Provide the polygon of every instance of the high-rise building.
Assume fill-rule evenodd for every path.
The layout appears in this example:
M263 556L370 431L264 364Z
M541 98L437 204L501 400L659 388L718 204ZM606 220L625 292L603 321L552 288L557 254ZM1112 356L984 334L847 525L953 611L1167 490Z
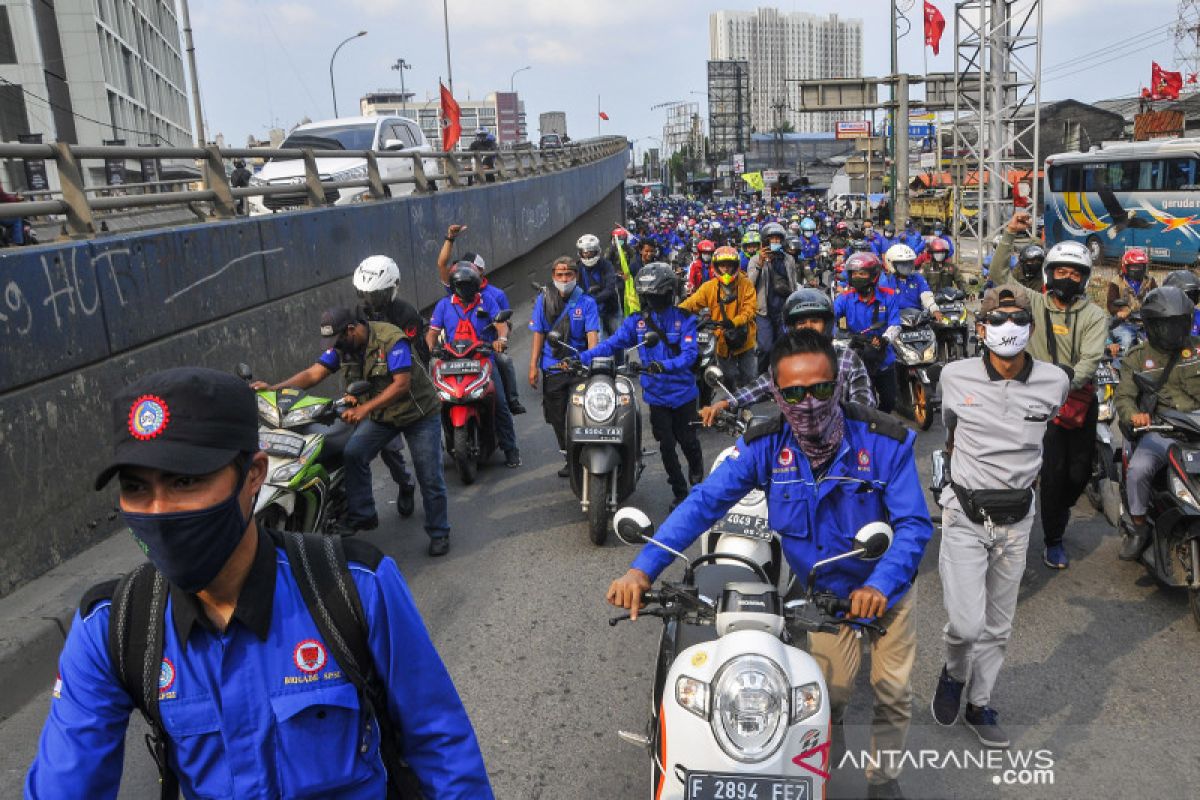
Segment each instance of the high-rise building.
M835 14L823 16L802 12L785 12L770 8L760 8L755 11L718 11L710 14L710 60L715 61L745 61L749 63L750 123L755 132L770 132L786 122L799 132L832 132L836 121L851 118L848 113L800 113L799 85L788 81L808 79L863 77L863 22L857 19L841 19Z
M110 140L124 140L128 145L192 145L192 124L186 91L180 31L173 0L32 0L0 5L0 140L11 142L24 135L40 134L44 140L96 146ZM100 169L99 162L85 162L90 174ZM50 174L51 186L57 188L57 175Z
M527 139L527 129L524 102L519 99L518 93L494 92L479 100L456 98L460 108L460 121L462 133L458 149L466 148L479 128L485 128L494 135L500 147L510 147ZM414 102L411 93L406 93L402 99L400 91L383 89L366 95L360 99L360 108L363 116L398 115L416 120L434 149L440 149L441 136L440 119L440 98L436 97Z

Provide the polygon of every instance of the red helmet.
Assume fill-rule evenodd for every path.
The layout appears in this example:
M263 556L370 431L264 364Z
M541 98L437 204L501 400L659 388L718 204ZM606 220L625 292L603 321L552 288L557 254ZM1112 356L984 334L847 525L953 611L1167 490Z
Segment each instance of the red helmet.
M697 251L702 254L711 254L715 252L716 248L715 242L706 239L699 242L697 246Z
M617 237L628 238L629 234L627 230L622 227L617 227L611 232L611 236L615 238Z
M1140 266L1144 268L1148 267L1150 262L1147 253L1141 249L1128 250L1122 257L1121 262L1121 267L1124 272L1129 266Z
M835 230L839 232L845 232L849 230L847 223L844 221L840 221L835 225Z
M844 270L848 273L859 271L866 271L871 274L873 282L877 282L882 270L882 265L878 257L873 252L860 252L854 253L847 258L844 265Z
M942 263L948 257L950 248L949 244L944 238L938 237L933 237L927 242L926 249L930 256L935 262ZM941 254L942 258L936 257Z

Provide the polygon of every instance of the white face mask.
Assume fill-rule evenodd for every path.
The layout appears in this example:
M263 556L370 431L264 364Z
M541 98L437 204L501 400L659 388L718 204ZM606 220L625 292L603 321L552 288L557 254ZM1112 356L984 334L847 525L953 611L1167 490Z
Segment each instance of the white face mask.
M581 257L581 261L585 266L589 267L593 266L598 262L600 258L599 254L589 257Z
M575 289L577 284L577 280L573 279L568 281L562 281L554 280L553 283L557 290L564 296L570 295Z
M985 325L985 344L989 350L1002 358L1012 358L1025 349L1030 337L1031 325L1018 325L1010 320L1000 325Z

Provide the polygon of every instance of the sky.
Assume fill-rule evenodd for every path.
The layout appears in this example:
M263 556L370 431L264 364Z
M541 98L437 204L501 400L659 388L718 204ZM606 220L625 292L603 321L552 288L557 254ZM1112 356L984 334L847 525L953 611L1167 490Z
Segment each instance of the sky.
M539 112L565 110L572 138L617 133L636 140L637 150L657 144L644 137L660 136L665 112L650 107L663 102L697 101L704 115L709 12L720 10L750 10L768 3L683 0L447 0L455 96L477 98L509 87L511 79L525 103L530 137L536 139ZM404 80L418 101L436 96L438 80L447 76L442 3L437 0L191 0L191 12L207 136L223 133L228 146L242 145L249 134L265 139L271 126L289 129L305 117L317 120L333 117L328 59L339 42L363 29L369 33L340 49L334 69L341 115L358 114L358 97L371 90L400 87L399 73L390 68L400 57L412 65ZM1152 59L1166 67L1176 61L1171 26L1176 16L1177 0L1043 0L1043 101L1071 98L1087 101L1134 94L1149 81ZM864 75L884 75L888 70L888 0L784 0L773 5L781 10L840 15L864 20ZM933 0L948 20L939 57L923 46L921 0L898 0L914 26L900 41L900 68L913 73L954 70L953 0ZM598 125L598 109L611 119ZM512 79L513 70L530 66Z

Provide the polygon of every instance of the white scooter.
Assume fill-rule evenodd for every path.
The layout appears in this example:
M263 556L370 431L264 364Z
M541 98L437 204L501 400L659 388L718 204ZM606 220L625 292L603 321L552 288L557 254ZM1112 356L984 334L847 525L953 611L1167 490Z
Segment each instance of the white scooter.
M664 623L652 693L651 716L646 733L618 732L623 740L645 747L651 758L650 797L656 800L735 800L747 799L807 800L823 797L830 768L830 711L827 688L819 666L808 653L791 645L787 622L804 631L838 633L842 624L856 624L883 633L877 625L835 616L849 611L849 600L813 591L813 578L820 567L847 558L879 559L891 545L893 529L884 522L871 523L856 533L854 550L814 564L804 597L785 604L759 563L745 556L713 551L691 561L650 538L654 528L644 512L627 506L616 513L613 524L619 538L628 544L651 543L688 562L681 582L664 582L642 596L647 605L639 615L660 617ZM611 626L630 616L625 614L610 619Z

